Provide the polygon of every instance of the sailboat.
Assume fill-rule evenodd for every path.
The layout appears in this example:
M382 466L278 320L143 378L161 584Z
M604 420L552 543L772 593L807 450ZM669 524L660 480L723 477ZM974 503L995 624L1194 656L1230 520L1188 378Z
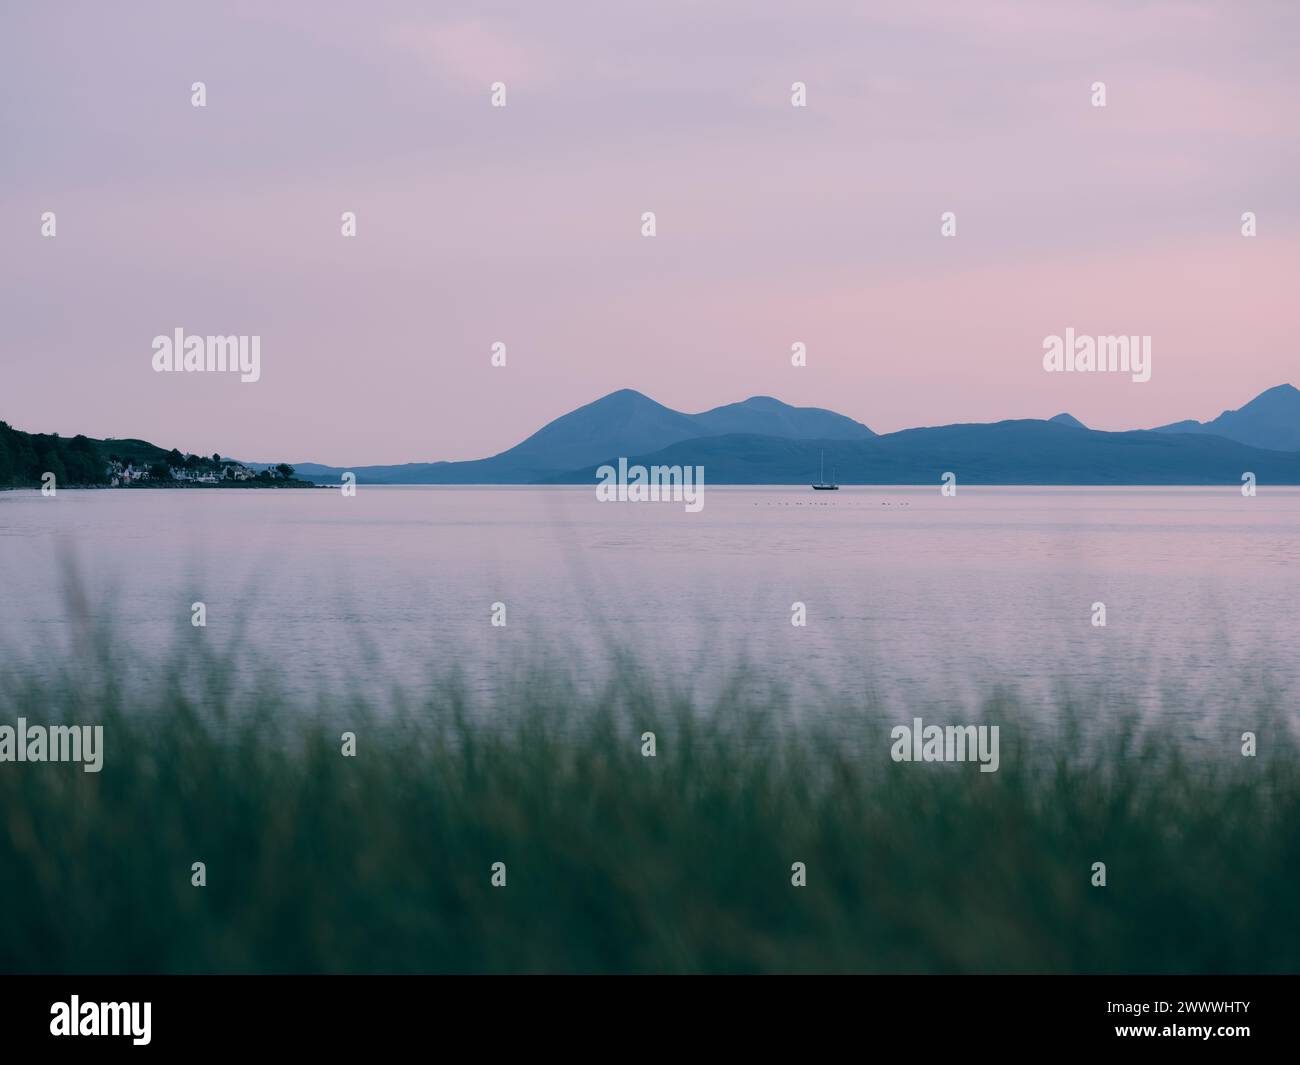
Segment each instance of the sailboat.
M826 483L824 475L824 449L821 453L821 470L819 482L815 483L811 486L814 490L838 490L839 486L835 482L834 469L833 467L832 482Z

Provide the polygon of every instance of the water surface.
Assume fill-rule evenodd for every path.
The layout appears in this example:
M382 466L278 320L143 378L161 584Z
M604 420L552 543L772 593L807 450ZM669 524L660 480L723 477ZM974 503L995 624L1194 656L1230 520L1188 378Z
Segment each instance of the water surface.
M963 488L947 499L935 488L847 487L832 495L801 488L707 487L703 511L689 514L681 503L599 503L589 487L366 487L352 499L335 490L121 490L0 493L0 644L23 656L66 654L73 637L65 588L74 563L93 613L107 620L124 661L183 655L200 640L234 641L293 688L342 683L417 688L453 664L480 686L545 652L585 679L607 676L613 645L634 646L660 675L691 685L715 685L744 660L756 677L779 677L791 685L793 703L814 683L857 700L869 689L903 705L923 697L963 703L999 684L1044 698L1059 685L1108 687L1119 701L1178 688L1187 714L1214 717L1259 679L1295 695L1300 488L1267 489L1247 499L1235 488ZM207 629L189 625L195 601L207 604ZM506 604L506 627L490 625L494 602ZM807 626L791 625L793 603L806 604ZM1106 628L1090 623L1097 602L1106 604Z

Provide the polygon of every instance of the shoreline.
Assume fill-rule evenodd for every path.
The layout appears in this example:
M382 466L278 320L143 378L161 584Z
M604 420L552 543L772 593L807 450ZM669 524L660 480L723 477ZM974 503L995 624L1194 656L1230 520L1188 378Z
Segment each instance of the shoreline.
M68 485L56 485L57 491L181 490L204 489L229 490L244 489L307 489L337 487L302 481L252 484L245 481L232 484L210 483L160 483L119 485L115 486L78 484ZM14 485L0 486L0 491L41 491L41 485Z

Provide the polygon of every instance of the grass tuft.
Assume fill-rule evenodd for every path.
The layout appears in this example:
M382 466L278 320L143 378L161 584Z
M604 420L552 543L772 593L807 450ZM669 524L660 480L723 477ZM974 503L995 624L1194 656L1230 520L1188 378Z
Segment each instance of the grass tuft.
M554 662L520 674L488 698L450 674L425 697L324 693L307 704L264 677L251 687L231 683L231 663L216 658L124 679L105 646L54 673L16 668L0 690L0 722L103 724L106 754L98 775L72 765L0 763L0 970L15 972L922 972L1163 973L1294 972L1300 969L1300 926L1293 895L1300 878L1300 788L1296 744L1271 698L1261 695L1249 726L1259 734L1259 757L1243 758L1236 726L1194 740L1170 723L1142 721L1100 702L1063 695L1054 707L1024 707L1007 691L990 694L978 718L1001 727L1001 769L988 775L969 765L897 764L889 759L889 727L917 713L929 723L965 723L951 707L910 708L905 716L830 695L792 711L783 691L742 674L710 700L677 692L629 655L611 682L585 695ZM340 756L342 731L357 733L357 758ZM490 866L505 861L509 886L491 887ZM192 862L206 862L208 886L190 886ZM1108 886L1090 886L1092 862L1106 862ZM641 757L642 732L656 732L657 758ZM791 886L793 861L807 863L808 887Z

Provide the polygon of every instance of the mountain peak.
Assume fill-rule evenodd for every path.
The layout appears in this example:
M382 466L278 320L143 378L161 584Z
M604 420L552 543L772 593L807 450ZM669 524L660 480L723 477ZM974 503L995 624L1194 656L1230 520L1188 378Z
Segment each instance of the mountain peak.
M1224 437L1251 446L1273 450L1290 451L1300 450L1300 390L1287 383L1269 388L1239 408L1225 411L1211 421L1203 423L1189 420L1158 427L1156 432L1205 433Z
M792 439L860 439L875 435L868 427L850 418L822 408L793 406L770 396L751 396L743 401L722 406L691 416L701 430L698 435L750 434L776 436Z
M1067 412L1062 412L1049 419L1050 422L1069 426L1074 428L1085 429L1088 427L1072 415Z
M1295 386L1288 383L1284 383L1267 389L1243 406L1243 410L1254 406L1262 401L1266 403L1279 402L1293 402L1300 399L1300 391Z
M588 406L613 402L622 403L643 401L650 403L655 403L648 396L636 390L628 388L624 388L613 391L593 401Z

